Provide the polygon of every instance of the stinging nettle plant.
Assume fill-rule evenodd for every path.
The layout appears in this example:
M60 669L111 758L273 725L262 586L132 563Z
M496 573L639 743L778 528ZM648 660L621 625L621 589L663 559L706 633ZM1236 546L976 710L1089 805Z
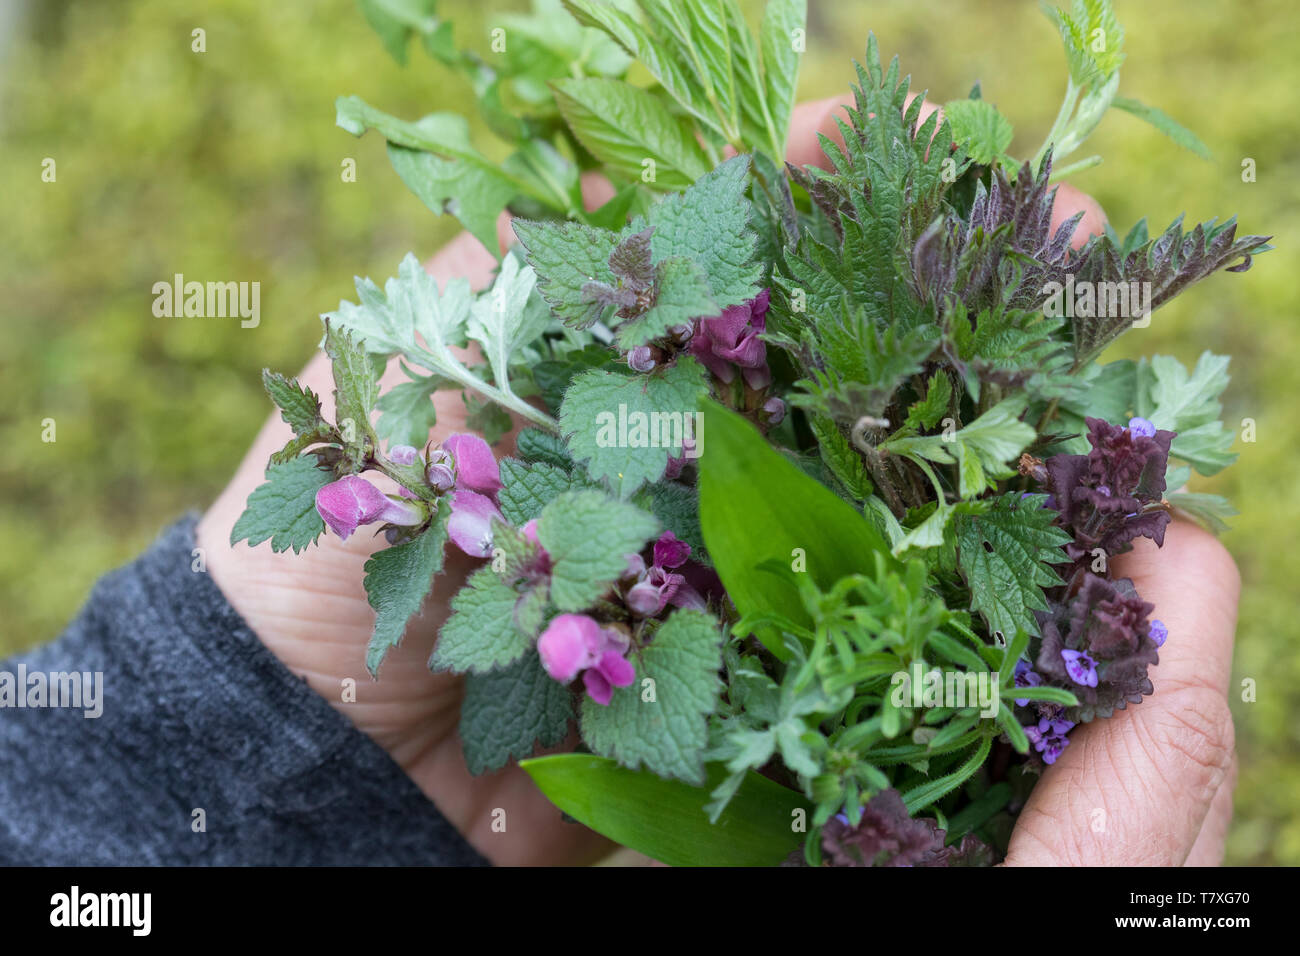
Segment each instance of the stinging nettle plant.
M673 864L947 865L997 862L1036 777L1068 747L1072 730L1154 693L1147 672L1170 633L1109 561L1180 514L1217 529L1233 511L1221 497L1175 490L1231 464L1234 435L1219 419L1229 360L1206 352L1191 370L1169 356L1099 363L1108 344L1194 282L1218 270L1245 271L1266 237L1237 235L1235 221L1104 233L1072 246L1077 216L1052 229L1053 183L1098 159L1062 166L1113 106L1142 117L1199 155L1206 147L1161 111L1117 94L1124 36L1107 0L1076 0L1069 11L1052 10L1069 66L1064 105L1045 143L1026 161L1010 155L1013 127L977 88L922 120L922 101L870 37L836 141L824 137L825 169L783 163L802 50L804 0L769 0L755 36L734 0L535 0L533 14L502 18L489 55L460 48L432 0L360 0L363 14L400 62L413 43L470 80L487 130L508 149L479 148L460 114L399 120L352 96L338 99L338 124L352 134L379 133L398 176L435 212L452 214L495 254L497 217L510 210L516 239L489 289L436 283L410 254L383 286L358 278L356 299L323 316L338 414L326 422L317 395L268 370L263 381L296 437L274 457L231 537L283 551L375 524L390 544L367 561L365 586L377 616L366 664L376 677L455 547L483 561L454 596L429 666L466 676L460 731L469 768L479 774L519 760L558 808L611 838ZM435 391L460 390L476 432L433 440ZM614 185L612 199L590 212L582 203L581 176L594 170ZM559 744L577 721L580 752L529 759L536 747ZM409 380L381 393L379 372L396 360ZM363 476L387 474L403 491L388 497ZM518 423L525 425L506 457L491 450ZM650 76L649 86L625 80L633 63Z

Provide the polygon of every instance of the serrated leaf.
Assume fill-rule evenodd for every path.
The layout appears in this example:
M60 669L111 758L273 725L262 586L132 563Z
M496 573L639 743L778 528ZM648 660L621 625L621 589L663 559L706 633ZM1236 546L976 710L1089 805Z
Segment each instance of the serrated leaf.
M1005 156L1014 136L1014 127L992 104L984 100L965 99L947 102L943 107L944 115L952 129L953 138L977 164L988 165Z
M649 497L649 508L666 531L670 531L677 537L691 546L693 559L699 560L704 547L699 523L698 506L698 494L695 489L672 481L664 481L656 484L640 493Z
M763 93L778 139L773 145L775 152L773 158L779 161L785 156L785 141L794 105L800 69L800 54L796 49L795 30L804 31L806 18L806 0L769 0L765 8L760 28L760 43L763 71Z
M616 280L607 262L618 241L616 234L577 223L546 223L515 219L512 226L527 254L527 260L536 272L539 290L555 315L565 322L578 327L589 326L600 318L606 307L587 298L583 289L590 283L598 281L612 286Z
M679 356L674 365L645 375L627 374L596 369L574 377L560 409L560 427L574 461L586 463L586 469L593 479L605 481L616 494L626 499L643 485L661 479L669 458L683 456L683 438L695 436L695 416L706 390L702 367L692 358Z
M532 638L515 626L515 608L520 595L502 580L492 568L481 568L474 573L451 601L451 612L439 633L439 638L430 660L430 668L439 671L482 674L514 663L532 647Z
M550 678L543 668L537 652L530 650L508 667L485 674L471 674L466 677L459 729L468 770L475 775L500 769L512 760L529 756L537 745L548 747L560 743L567 734L569 721L573 714L571 693L568 687Z
M1033 495L1023 498L1014 492L997 499L991 508L979 514L957 514L954 520L958 552L958 564L971 592L971 607L982 614L991 633L999 632L1009 640L1020 629L1033 636L1039 633L1033 610L1046 611L1048 606L1042 589L1061 584L1061 579L1050 565L1067 560L1062 547L1072 539L1052 523L1058 514L1051 509L1042 507L1044 495Z
M1140 361L1136 369L1135 406L1138 415L1148 419L1159 428L1177 432L1170 449L1170 456L1187 462L1203 475L1211 475L1235 461L1238 456L1230 450L1236 435L1220 422L1222 407L1220 397L1229 382L1228 357L1207 352L1203 352L1191 374L1174 356L1158 355Z
M443 158L422 150L411 149L390 143L387 148L390 163L404 184L428 208L435 213L453 215L494 257L499 254L497 223L499 216L518 191L516 186L493 169L457 158Z
M1184 127L1157 107L1151 106L1131 98L1116 96L1111 102L1112 106L1127 112L1147 122L1179 145L1206 160L1212 159L1212 155L1208 147L1191 131Z
M823 463L848 495L858 500L865 500L871 496L873 489L863 458L852 446L849 440L831 418L820 416L811 416L809 420L810 427L817 439L819 454Z
M375 628L367 649L366 666L372 676L377 676L379 668L388 651L398 645L411 618L417 614L432 585L433 578L442 569L444 549L447 539L447 518L451 509L442 507L435 515L428 529L413 540L378 551L366 561L364 583L369 603L376 613Z
M530 298L536 283L536 275L531 267L524 265L515 256L506 256L490 291L475 300L466 329L468 337L480 343L492 369L494 380L498 387L510 392L508 377L510 361L520 349L530 344L545 329L549 316L539 300Z
M688 325L696 318L718 315L722 311L711 298L711 287L707 276L692 260L680 257L670 257L659 262L655 268L654 303L646 312L635 318L624 321L618 328L618 344L620 349L627 350L664 336L676 325Z
M324 523L316 509L315 500L317 492L335 478L330 471L319 468L315 456L306 456L270 466L265 473L266 481L250 494L244 511L233 526L230 540L231 546L246 538L252 547L270 538L273 551L280 552L290 549L298 553L315 541L325 529Z
M326 321L324 351L331 360L334 385L336 425L348 446L363 449L365 439L372 434L371 415L379 394L379 370L363 346L344 330Z
M1024 397L1014 396L1000 402L968 425L950 435L903 437L888 440L880 446L891 453L918 457L942 464L958 463L960 495L964 498L975 497L993 484L994 479L1006 477L1014 472L1006 465L1036 438L1034 427L1018 419L1025 407Z
M526 428L519 432L516 439L516 452L520 458L530 462L541 462L567 470L574 464L566 449L562 438L534 428Z
M650 94L619 79L589 77L557 80L551 83L556 93L556 104L576 137L592 154L624 179L647 182L652 188L667 190L688 187L708 170L708 162L703 150L688 128L678 121L660 101ZM645 176L648 169L654 172L650 179Z
M508 458L500 461L500 478L503 486L496 497L503 515L510 524L519 527L531 520L539 517L544 507L564 492L583 487L583 482L574 478L567 470L545 462L527 463Z
M707 275L715 305L720 309L745 302L757 294L763 266L755 258L757 238L750 228L751 206L745 195L750 165L749 156L738 156L720 165L682 193L668 196L651 210L647 220L654 229L651 244L656 263L671 257L684 257L694 262Z
M706 613L679 609L657 630L650 645L633 658L637 677L631 686L615 689L609 705L604 707L587 697L583 702L581 720L583 739L594 752L614 759L629 769L645 768L663 777L673 777L699 786L705 782L703 754L708 742L708 716L715 709L721 685L719 678L722 637L717 622Z
M537 526L538 540L552 561L551 599L561 611L579 611L589 608L627 568L627 555L639 552L659 527L655 518L634 505L612 500L602 491L581 490L562 493L543 508Z
M263 382L265 390L281 411L284 421L290 425L296 435L312 434L325 424L320 415L321 404L318 396L311 390L300 385L296 379L290 379L283 375L263 369Z

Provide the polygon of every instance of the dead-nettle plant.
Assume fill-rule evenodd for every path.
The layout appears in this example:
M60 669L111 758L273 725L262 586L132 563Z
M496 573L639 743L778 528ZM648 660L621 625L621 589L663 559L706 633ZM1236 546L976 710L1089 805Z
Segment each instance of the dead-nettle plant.
M337 101L340 127L384 136L395 171L433 211L453 215L495 251L497 216L509 209L518 241L487 290L435 282L411 255L384 285L358 279L356 299L323 316L338 412L326 421L317 395L268 370L264 384L296 435L273 459L231 537L300 552L328 530L344 538L370 524L390 542L367 562L365 584L377 617L366 663L374 675L432 587L458 587L429 666L466 676L460 732L469 769L480 774L519 759L556 806L614 839L671 863L945 864L997 861L1036 775L1062 755L1076 726L1143 701L1162 643L1178 640L1110 561L1144 536L1160 544L1173 512L1219 527L1231 510L1220 497L1174 490L1232 463L1234 434L1219 421L1228 359L1206 352L1190 371L1171 356L1098 363L1107 344L1194 282L1218 270L1244 271L1266 238L1238 235L1234 222L1104 233L1072 247L1077 216L1052 229L1055 188L1062 157L1080 145L1111 106L1137 114L1198 153L1205 147L1162 112L1118 95L1123 35L1106 0L1055 13L1069 66L1064 105L1047 141L1026 162L1012 157L1013 127L978 90L926 118L895 61L884 67L871 37L824 169L782 163L803 46L804 0L770 0L755 37L733 0L642 0L635 4L538 0L534 15L503 18L482 54L458 48L430 2L360 3L391 53L404 61L411 40L471 80L487 127L506 149L472 144L465 117L443 113L401 121L351 96ZM474 433L436 436L434 392L461 391ZM447 546L483 561L465 583L438 581ZM605 205L586 211L579 181L596 170L615 187ZM560 743L577 721L581 753L529 759L536 747ZM508 456L491 450L515 420L526 425ZM381 392L379 371L396 362L408 380ZM634 61L654 79L650 87L623 79ZM392 478L401 494L382 494L369 474Z

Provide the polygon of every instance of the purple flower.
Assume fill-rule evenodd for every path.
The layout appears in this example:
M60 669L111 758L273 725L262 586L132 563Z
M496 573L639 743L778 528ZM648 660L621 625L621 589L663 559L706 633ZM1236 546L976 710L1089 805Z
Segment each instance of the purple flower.
M462 551L474 557L488 557L492 555L494 534L493 521L504 521L503 516L491 498L472 491L456 488L451 501L451 514L448 520L448 532L451 539Z
M627 636L614 628L603 627L593 619L583 614L561 614L552 620L539 639L537 648L544 668L553 679L567 684L583 672L584 685L592 699L607 707L612 697L613 688L630 686L635 678L635 669L625 656L630 646Z
M1076 724L1061 717L1045 717L1040 719L1036 725L1028 725L1023 728L1026 735L1046 764L1050 765L1054 763L1069 743L1068 733Z
M421 524L428 515L420 506L390 498L365 479L351 474L321 487L316 496L316 508L323 520L341 539L346 540L359 526L378 521L396 525L409 526Z
M1150 627L1148 635L1155 644L1157 648L1162 647L1168 636L1168 631L1167 626L1160 620L1154 619L1150 621Z
M479 436L470 434L453 434L446 439L442 446L454 459L456 466L456 485L458 489L462 488L485 494L493 495L502 488L498 464L487 442Z
M780 398L774 396L767 399L762 407L763 412L766 416L767 424L773 428L781 424L785 417L787 409L786 403Z
M685 608L702 609L706 606L703 596L676 570L686 563L691 553L690 546L676 537L672 532L666 532L655 542L653 564L638 575L636 583L625 592L624 599L629 610L641 617L652 617L659 614L669 605Z
M770 300L769 290L764 289L759 295L743 304L726 308L721 315L700 320L698 329L690 340L690 350L693 356L704 365L723 383L733 382L736 368L740 368L747 384L753 389L765 388L771 381L771 374L767 363L765 343L758 336L765 331L765 319Z
M690 546L676 537L673 532L667 530L656 542L654 546L654 563L664 568L673 569L680 567L689 558L691 551Z
M1085 652L1075 650L1065 649L1060 652L1067 671L1072 680L1079 685L1096 688L1098 679L1095 661Z
M418 457L418 453L417 449L409 445L397 445L389 448L388 453L389 462L399 465L411 465L415 463Z
M1033 687L1040 686L1043 682L1042 676L1033 671L1028 661L1020 660L1016 662L1014 674L1016 687ZM1028 699L1016 699L1015 703L1022 707L1028 705Z
M1128 423L1128 430L1136 437L1143 437L1147 438L1154 437L1157 430L1154 424L1147 419L1140 417L1132 417Z

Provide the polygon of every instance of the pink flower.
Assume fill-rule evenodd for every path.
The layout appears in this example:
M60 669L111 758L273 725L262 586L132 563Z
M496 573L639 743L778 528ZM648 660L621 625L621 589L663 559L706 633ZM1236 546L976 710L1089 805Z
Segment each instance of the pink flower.
M765 331L765 319L770 299L769 290L764 289L758 296L740 305L728 307L718 316L700 320L698 330L690 341L690 349L693 356L704 365L722 382L729 383L734 379L736 367L740 368L748 385L754 389L762 388L771 383L771 374L767 363L765 343L757 336Z
M581 614L561 614L552 620L539 639L537 647L544 668L553 679L568 684L582 672L584 685L593 700L602 705L608 705L612 697L613 688L629 686L635 680L635 669L625 656L631 644L626 635L614 628L604 628L592 618Z
M470 434L453 434L442 443L442 448L453 456L456 466L456 484L458 488L494 495L502 488L498 464L487 442L479 436Z
M448 520L448 533L454 543L463 551L473 557L488 557L492 554L494 533L493 520L504 522L504 518L492 499L475 492L458 488L453 494L451 502L451 514Z
M346 540L359 526L378 521L396 525L410 526L422 523L427 515L422 508L408 502L391 499L361 476L349 475L321 487L316 496L316 508L323 520L341 539Z

